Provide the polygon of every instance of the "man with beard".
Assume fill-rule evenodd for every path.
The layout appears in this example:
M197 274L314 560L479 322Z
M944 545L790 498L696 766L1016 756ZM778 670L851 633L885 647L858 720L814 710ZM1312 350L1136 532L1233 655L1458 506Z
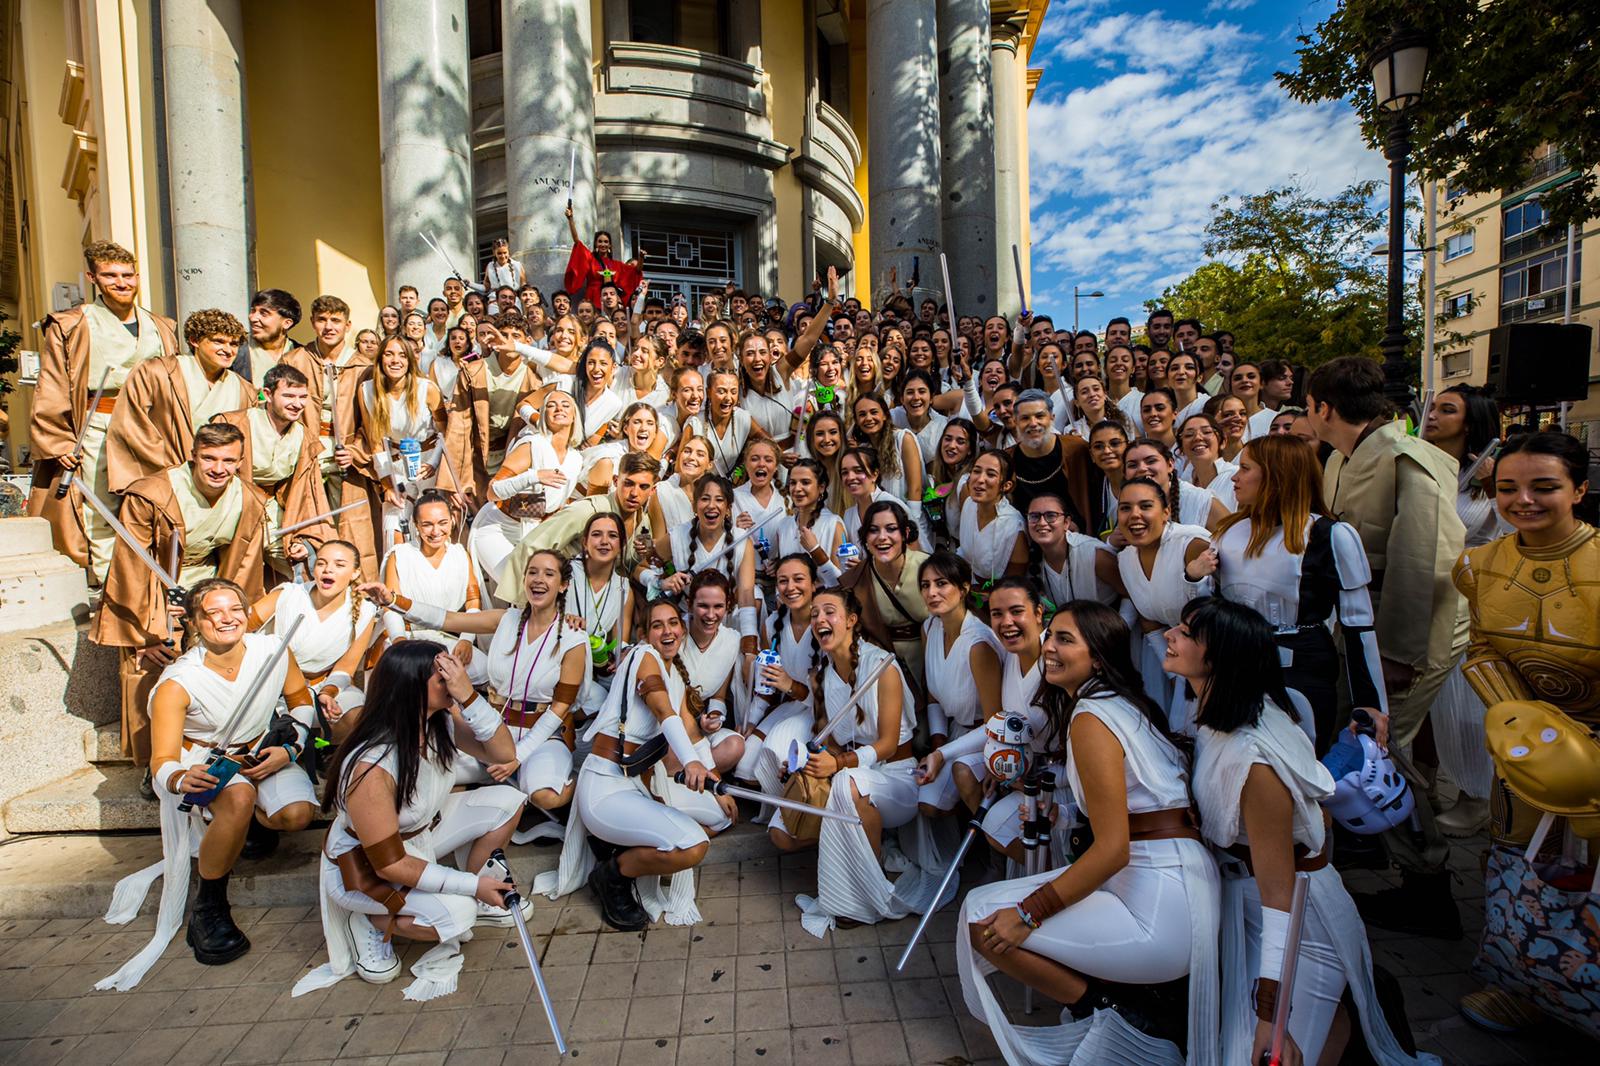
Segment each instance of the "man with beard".
M300 303L292 294L280 289L259 290L252 298L248 319L250 341L234 363L232 370L253 383L258 390L264 388L266 375L295 346L288 336L289 331L299 322L302 312ZM411 287L412 303L414 308L416 290ZM401 298L403 304L407 296L403 288Z
M1091 464L1089 445L1080 437L1055 432L1052 396L1040 389L1027 389L1017 397L1013 415L1017 444L1009 450L1012 458L1015 484L1011 496L1013 506L1026 515L1029 504L1036 495L1054 495L1063 500L1076 530L1089 529Z
M1172 340L1175 327L1175 320L1171 311L1164 309L1157 309L1149 315L1146 325L1146 335L1149 348L1153 350L1171 350Z

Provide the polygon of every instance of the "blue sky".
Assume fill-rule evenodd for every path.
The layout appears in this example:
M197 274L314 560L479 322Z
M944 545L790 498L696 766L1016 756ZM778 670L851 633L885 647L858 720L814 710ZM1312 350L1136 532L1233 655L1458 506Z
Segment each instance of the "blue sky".
M1334 6L1333 0L1197 0L1186 3L1144 4L1110 0L1053 0L1029 65L1045 70L1029 109L1033 305L1053 313L1059 326L1071 324L1073 286L1106 291L1106 298L1082 303L1083 325L1097 329L1116 314L1143 321L1143 303L1199 266L1211 204L1223 196L1252 194L1297 178L1308 190L1327 195L1355 181L1387 174L1381 154L1364 146L1353 110L1343 102L1310 107L1294 102L1274 83L1273 71L1292 68L1296 34L1313 28Z

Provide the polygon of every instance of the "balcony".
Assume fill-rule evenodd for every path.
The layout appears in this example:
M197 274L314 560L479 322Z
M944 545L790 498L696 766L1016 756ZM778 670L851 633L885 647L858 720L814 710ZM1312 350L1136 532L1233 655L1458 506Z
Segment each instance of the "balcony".
M843 229L844 244L848 245L850 233L863 222L864 206L855 186L855 175L861 161L860 145L847 119L825 102L817 101L809 117L801 152L793 162L796 174L804 184L826 198L842 215L845 222Z

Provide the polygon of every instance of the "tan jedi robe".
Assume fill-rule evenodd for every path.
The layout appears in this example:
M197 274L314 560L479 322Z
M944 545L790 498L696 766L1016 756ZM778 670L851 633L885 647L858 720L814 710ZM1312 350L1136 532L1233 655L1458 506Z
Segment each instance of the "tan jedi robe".
M1375 632L1383 657L1413 667L1416 676L1406 690L1389 694L1391 744L1406 745L1414 738L1447 675L1468 646L1468 616L1465 603L1452 581L1452 570L1464 547L1465 529L1456 511L1458 465L1452 457L1422 440L1407 435L1399 422L1391 422L1365 435L1349 458L1336 451L1328 460L1324 477L1325 494L1332 512L1359 532L1373 573L1370 592L1376 617Z
M122 649L120 667L123 752L142 766L151 758L147 698L162 669L141 663L136 654L139 649L160 643L167 638L165 589L160 581L120 538L114 550L100 606L91 625L90 638L97 643ZM170 567L175 537L184 540L185 522L167 470L135 481L126 490L120 517L131 535L163 568ZM264 497L252 484L242 484L240 515L233 540L217 554L217 575L239 583L249 604L263 595L263 557L266 532Z
M521 375L514 402L501 401L497 406L491 395L497 391L504 397L507 390L493 390L488 360L478 359L462 364L457 378L455 395L450 403L446 437L450 471L441 473L440 488L446 488L446 477L452 478L452 487L482 502L486 499L488 481L499 468L506 448L525 423L516 410L525 404L539 405L542 386L536 370L526 362L507 375L500 375L496 361L493 375L501 381Z
M88 545L82 506L73 495L58 501L54 492L64 472L58 460L72 452L88 417L88 406L97 383L89 381L90 335L82 307L48 315L43 322L39 380L35 387L30 424L32 479L28 514L50 520L55 548L82 566L89 566ZM171 356L180 348L173 321L145 311L155 324L163 350Z
M192 457L197 400L192 396L178 357L170 354L140 363L129 375L112 417L107 436L108 481L112 492L122 494L133 481L185 463ZM237 390L237 405L233 410L245 410L254 403L255 390L249 382L227 369L222 387L232 384Z
M337 536L355 545L360 553L362 573L377 574L379 565L375 531L381 522L381 496L376 485L353 467L341 477L322 472L330 507L335 508L363 500L369 505L345 512L337 517ZM316 436L320 445L332 433L324 434L322 422L328 363L314 346L295 348L281 359L280 363L294 366L307 377L310 395L303 417L309 433ZM335 386L337 407L334 413L338 432L346 448L350 450L356 436L356 398L360 385L371 371L372 362L356 352L345 364L337 368ZM333 485L338 485L336 501Z
M302 435L302 443L292 476L272 485L257 484L257 488L277 502L280 518L279 528L288 527L329 512L320 468L320 440L316 434L306 430ZM241 473L253 470L254 447L250 411L242 410L217 416L213 421L228 422L244 433L244 457L240 467ZM284 538L285 550L294 542L304 540L314 548L329 540L337 538L333 520L325 520Z

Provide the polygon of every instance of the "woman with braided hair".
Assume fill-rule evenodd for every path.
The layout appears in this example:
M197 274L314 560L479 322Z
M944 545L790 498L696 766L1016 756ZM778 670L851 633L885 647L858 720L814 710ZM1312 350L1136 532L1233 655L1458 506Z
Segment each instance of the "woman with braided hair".
M443 611L474 613L482 606L482 597L474 562L468 550L453 539L456 515L446 494L436 489L423 492L413 509L412 520L418 543L403 542L392 547L384 561L380 577L390 596L401 596ZM450 645L453 655L464 664L474 685L481 685L487 677L487 662L470 639L452 639L441 627L424 625L407 615L391 613L384 615L381 622L391 643L403 638L435 640Z
M291 582L275 587L250 607L251 630L259 630L271 622L274 632L286 630L296 617L304 619L290 646L296 660L317 697L318 712L329 740L342 741L354 724L365 697L353 679L363 670L363 661L377 633L376 613L371 603L358 592L361 579L358 548L346 541L336 539L322 544L313 563L311 582Z
M587 633L591 656L591 678L580 701L582 708L589 713L597 712L603 703L618 661L630 639L634 612L634 596L632 584L620 564L621 556L627 537L623 518L614 512L602 511L591 516L584 527L579 555L570 563L570 583L567 608L571 624Z
M740 404L740 375L734 370L712 370L707 379L706 408L704 414L683 420L682 434L706 437L711 446L713 471L725 477L731 476L749 439L767 435Z
M711 444L704 438L687 434L679 440L673 462L674 474L659 481L648 505L651 528L657 530L670 529L694 518L694 508L689 493L701 477L710 471L711 459Z
M620 669L604 709L584 736L594 746L582 764L559 867L536 881L535 888L556 898L576 890L586 879L598 900L605 923L620 931L637 931L661 916L670 924L689 925L701 920L694 899L692 869L706 857L709 831L719 832L734 823L737 812L733 799L703 792L705 783L718 779L691 742L687 723L700 715L703 706L678 655L686 638L683 621L672 601L656 600L648 609L643 643L635 645ZM677 799L671 807L656 800L646 786L646 777L626 774L621 760L660 735L685 775ZM610 856L594 866L588 837L610 846ZM672 883L663 888L658 880L669 875Z
M911 740L917 723L911 689L893 652L863 639L860 609L851 591L827 588L814 594L811 627L816 646L810 687L815 694L814 730L844 711L844 719L821 752L811 754L801 774L831 783L828 809L859 816L861 825L823 819L818 840L817 896L797 896L805 929L819 938L841 921L870 923L904 916L914 908L900 899L881 868L884 832L908 824L919 815ZM786 812L769 827L769 837L781 851L792 852L805 846L797 835L798 816ZM866 686L853 710L845 710L853 694L881 666L875 680ZM921 881L908 870L907 879Z
M706 763L723 772L731 771L743 757L745 744L741 732L731 727L730 719L737 720L748 707L754 651L743 652L738 634L725 621L735 595L730 580L719 570L705 570L693 574L686 598L689 618L688 637L682 644L678 656L694 689L704 698L703 710L690 731Z
M1229 510L1212 492L1180 479L1170 448L1156 439L1141 437L1129 443L1123 454L1124 479L1143 477L1162 485L1166 497L1171 503L1174 519L1182 524L1212 529L1229 514Z
M741 725L745 733L745 749L734 776L757 782L762 790L774 794L780 789L781 769L792 741L804 742L811 737L812 714L809 682L815 648L810 626L814 595L821 586L818 563L808 553L791 553L778 560L775 579L777 607L765 620L766 646L778 655L778 662L761 667L754 684L770 689L765 695L753 692L750 707Z
M818 570L821 582L828 585L837 585L841 572L835 558L844 533L842 520L827 507L829 476L824 466L817 459L798 459L789 471L786 489L792 512L773 521L771 536L774 557L781 560L797 553L806 555Z
M510 783L516 786L534 806L546 811L557 810L571 801L574 736L570 718L591 670L587 634L567 623L569 581L566 558L554 550L538 549L530 555L522 578L526 606L465 613L446 611L430 603L413 601L378 584L364 587L376 602L427 628L461 634L493 635L485 658L490 705L501 715L515 742L514 758L489 763L464 754L454 764L458 784Z

